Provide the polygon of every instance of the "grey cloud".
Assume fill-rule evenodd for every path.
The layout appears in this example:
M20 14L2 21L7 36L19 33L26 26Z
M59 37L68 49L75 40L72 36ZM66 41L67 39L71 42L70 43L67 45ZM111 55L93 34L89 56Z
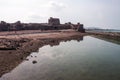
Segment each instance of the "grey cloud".
M66 7L65 4L59 2L51 1L48 3L48 7L52 10L57 11L61 11Z

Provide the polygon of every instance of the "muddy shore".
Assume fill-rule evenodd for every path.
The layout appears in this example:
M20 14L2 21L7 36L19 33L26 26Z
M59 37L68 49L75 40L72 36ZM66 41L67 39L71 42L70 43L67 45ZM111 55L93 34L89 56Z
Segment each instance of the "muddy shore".
M89 35L93 35L97 36L104 37L112 39L120 40L120 32L87 32Z
M79 41L82 40L84 35L86 35L86 34L78 32L76 32L71 30L67 30L69 31L57 31L41 33L32 34L32 33L27 34L27 33L23 35L24 34L19 33L19 35L12 35L14 34L7 35L9 34L5 35L1 35L0 38L0 76L2 76L4 74L9 72L17 66L24 60L25 60L28 55L30 55L31 52L35 52L41 47L45 45L49 45L53 46L56 45L60 45L58 44L62 41L77 40ZM2 33L5 34L7 33Z
M120 32L87 32L88 34L92 36L103 40L117 44L119 44L120 46Z

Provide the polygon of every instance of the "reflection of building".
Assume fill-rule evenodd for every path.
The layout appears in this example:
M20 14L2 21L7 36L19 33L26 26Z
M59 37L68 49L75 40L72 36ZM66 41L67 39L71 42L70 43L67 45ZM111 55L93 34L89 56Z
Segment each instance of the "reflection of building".
M52 42L50 44L51 47L56 46L60 44L60 41L56 40L52 40Z
M60 25L60 21L59 18L54 18L50 17L50 19L48 21L49 24L52 25Z
M61 39L57 40L50 40L50 43L49 44L51 47L59 45L61 42L65 42L73 40L78 42L83 41L83 37L85 36L76 36L76 37L65 39L59 40Z
M78 42L83 41L83 36L79 37L78 39L76 39Z

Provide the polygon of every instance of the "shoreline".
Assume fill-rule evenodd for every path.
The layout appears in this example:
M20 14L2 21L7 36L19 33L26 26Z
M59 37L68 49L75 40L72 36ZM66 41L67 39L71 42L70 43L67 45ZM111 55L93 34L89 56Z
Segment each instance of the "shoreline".
M108 41L113 43L120 44L120 32L87 32L88 34L94 37Z
M0 36L0 77L4 74L9 72L19 65L22 61L26 59L26 57L30 55L32 51L33 52L39 51L38 50L38 49L46 45L54 46L55 45L59 45L60 42L74 40L80 41L84 38L82 37L87 35L95 37L100 38L116 39L120 41L120 33L110 33L106 32L108 33L89 32L83 33L77 32L73 30L63 30L55 31L57 30L49 31L51 30L47 31L42 31L42 32L39 30L34 30L36 31L32 30L33 31L29 30L31 31L20 31L16 33L18 34L16 34L13 32L10 33L10 35L8 35L8 32L3 32L5 33L0 32L1 33L3 34L1 35Z
M120 39L120 32L86 32L90 35L103 36L112 38L116 39Z
M55 32L51 32L40 34L32 34L31 32L30 36L28 33L28 35L24 34L26 35L20 35L16 37L15 35L10 36L12 35L10 35L6 37L4 36L1 37L3 38L0 38L1 41L3 41L1 45L3 44L4 45L3 43L11 45L14 45L11 47L15 49L12 50L0 50L0 67L1 65L0 70L0 77L4 74L9 72L19 65L23 60L25 60L28 55L30 55L31 51L32 52L38 51L39 48L45 45L51 45L49 46L59 45L60 42L73 40L77 40L79 41L83 39L83 36L87 35L84 33L77 32L69 30L67 31L61 31Z

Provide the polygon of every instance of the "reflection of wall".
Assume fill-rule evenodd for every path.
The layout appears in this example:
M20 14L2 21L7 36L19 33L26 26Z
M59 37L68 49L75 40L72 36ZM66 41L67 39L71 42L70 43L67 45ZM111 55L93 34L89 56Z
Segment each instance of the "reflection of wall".
M1 51L0 49L0 78L3 74L7 73L13 69L17 66L18 66L18 64L22 62L24 58L25 59L31 52L34 52L38 50L38 48L39 48L45 45L55 46L60 44L60 42L68 41L73 40L81 41L83 40L83 36L77 35L79 36L72 36L71 38L71 36L63 38L57 38L59 39L54 38L48 39L43 39L30 41L29 39L23 39L25 40L21 39L22 40L18 41L22 47L17 47L19 48L15 50ZM16 40L14 41L13 39L12 42L17 42ZM11 42L11 40L8 41ZM2 41L1 43L3 43Z
M73 40L75 40L79 42L83 40L83 36L79 36L81 37L76 37L68 39L64 39L60 40L61 39L55 40L50 40L50 44L48 45L52 46L56 46L60 44L60 42L65 42Z
M83 41L83 37L79 37L77 40L78 42Z

